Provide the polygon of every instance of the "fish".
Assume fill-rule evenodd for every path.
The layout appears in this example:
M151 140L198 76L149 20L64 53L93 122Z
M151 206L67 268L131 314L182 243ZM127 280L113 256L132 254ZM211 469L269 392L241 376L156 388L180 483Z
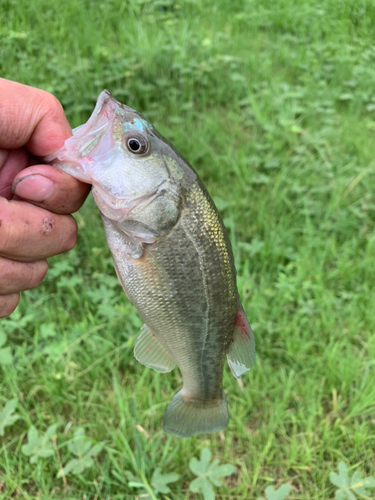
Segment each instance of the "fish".
M163 419L163 430L177 437L190 437L199 433L215 432L227 428L229 420L228 406L223 389L223 371L226 357L233 376L239 378L253 366L255 359L255 345L254 336L241 303L236 283L236 271L229 237L215 205L198 174L178 152L140 113L116 100L107 89L100 93L94 111L87 122L73 130L73 134L57 152L45 158L46 162L82 181L92 185L92 194L101 214L107 242L111 252L117 276L127 297L135 306L144 324L141 330L134 349L134 356L143 365L161 373L171 372L177 364L183 379L183 387L173 398L166 410Z

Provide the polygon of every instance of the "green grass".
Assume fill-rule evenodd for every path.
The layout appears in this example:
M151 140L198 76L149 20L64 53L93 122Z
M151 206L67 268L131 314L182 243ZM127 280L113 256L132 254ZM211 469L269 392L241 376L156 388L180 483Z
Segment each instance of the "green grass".
M375 189L374 166L375 102L375 6L371 0L188 1L116 0L55 2L0 0L0 75L48 90L61 99L72 127L86 121L102 88L109 88L116 98L144 113L196 168L218 205L233 242L241 297L256 336L257 363L239 386L226 367L224 383L232 418L227 432L181 440L162 433L162 413L181 384L180 373L157 374L136 363L132 353L141 322L116 281L97 210L90 198L76 216L80 228L78 245L71 253L50 260L50 271L42 287L24 294L17 312L0 323L13 353L13 364L0 367L0 410L7 401L17 396L19 418L0 439L0 499L134 499L140 490L129 487L127 471L150 480L154 469L183 476L164 498L199 498L187 490L192 477L187 462L206 445L221 462L235 465L238 471L217 490L218 499L257 499L267 486L290 482L293 487L288 499L332 499L335 491L328 477L341 460L368 476L375 471ZM93 466L82 473L57 480L58 456L64 465L72 457L67 446L78 426L84 426L87 436L106 445ZM57 422L57 453L32 465L21 451L31 424L41 432Z

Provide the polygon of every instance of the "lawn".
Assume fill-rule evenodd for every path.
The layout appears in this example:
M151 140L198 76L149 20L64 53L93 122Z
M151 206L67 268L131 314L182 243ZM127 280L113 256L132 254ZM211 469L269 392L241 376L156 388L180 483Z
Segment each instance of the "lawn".
M258 499L268 486L292 485L287 500L332 499L336 490L329 477L342 461L363 476L375 475L375 139L375 6L372 0L215 0L104 0L55 2L0 0L0 76L46 89L60 98L72 127L87 121L100 91L107 87L119 100L142 112L197 170L218 206L232 241L238 274L238 288L257 341L257 363L239 384L225 367L224 382L231 418L227 431L180 440L162 432L163 411L182 384L178 370L161 375L143 367L132 356L141 321L117 282L98 213L91 196L76 216L80 231L76 248L68 254L50 259L50 270L42 287L23 294L21 304L11 317L0 321L0 470L0 500L115 500L147 497L134 483L144 482L151 499L201 499L202 495L188 491L194 477L188 461L209 447L213 458L236 468L215 490L217 499ZM171 493L155 493L155 470L180 476L170 487ZM70 462L63 476L60 469Z

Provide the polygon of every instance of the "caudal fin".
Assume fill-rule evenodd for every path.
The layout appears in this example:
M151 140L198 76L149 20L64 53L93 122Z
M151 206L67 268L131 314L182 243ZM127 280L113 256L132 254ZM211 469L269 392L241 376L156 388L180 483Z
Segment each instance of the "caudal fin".
M163 430L178 437L190 437L199 433L205 433L218 431L224 429L228 426L229 418L227 403L223 392L222 399L213 405L202 405L200 402L184 399L181 391L175 395L164 414L163 423Z

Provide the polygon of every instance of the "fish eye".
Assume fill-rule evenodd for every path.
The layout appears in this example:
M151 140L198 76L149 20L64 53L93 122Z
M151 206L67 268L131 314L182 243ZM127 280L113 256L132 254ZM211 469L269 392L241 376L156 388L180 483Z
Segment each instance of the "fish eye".
M129 136L124 140L125 145L129 152L134 153L132 154L142 155L146 153L148 149L148 143L146 139L142 136L140 135L132 135L134 136Z

